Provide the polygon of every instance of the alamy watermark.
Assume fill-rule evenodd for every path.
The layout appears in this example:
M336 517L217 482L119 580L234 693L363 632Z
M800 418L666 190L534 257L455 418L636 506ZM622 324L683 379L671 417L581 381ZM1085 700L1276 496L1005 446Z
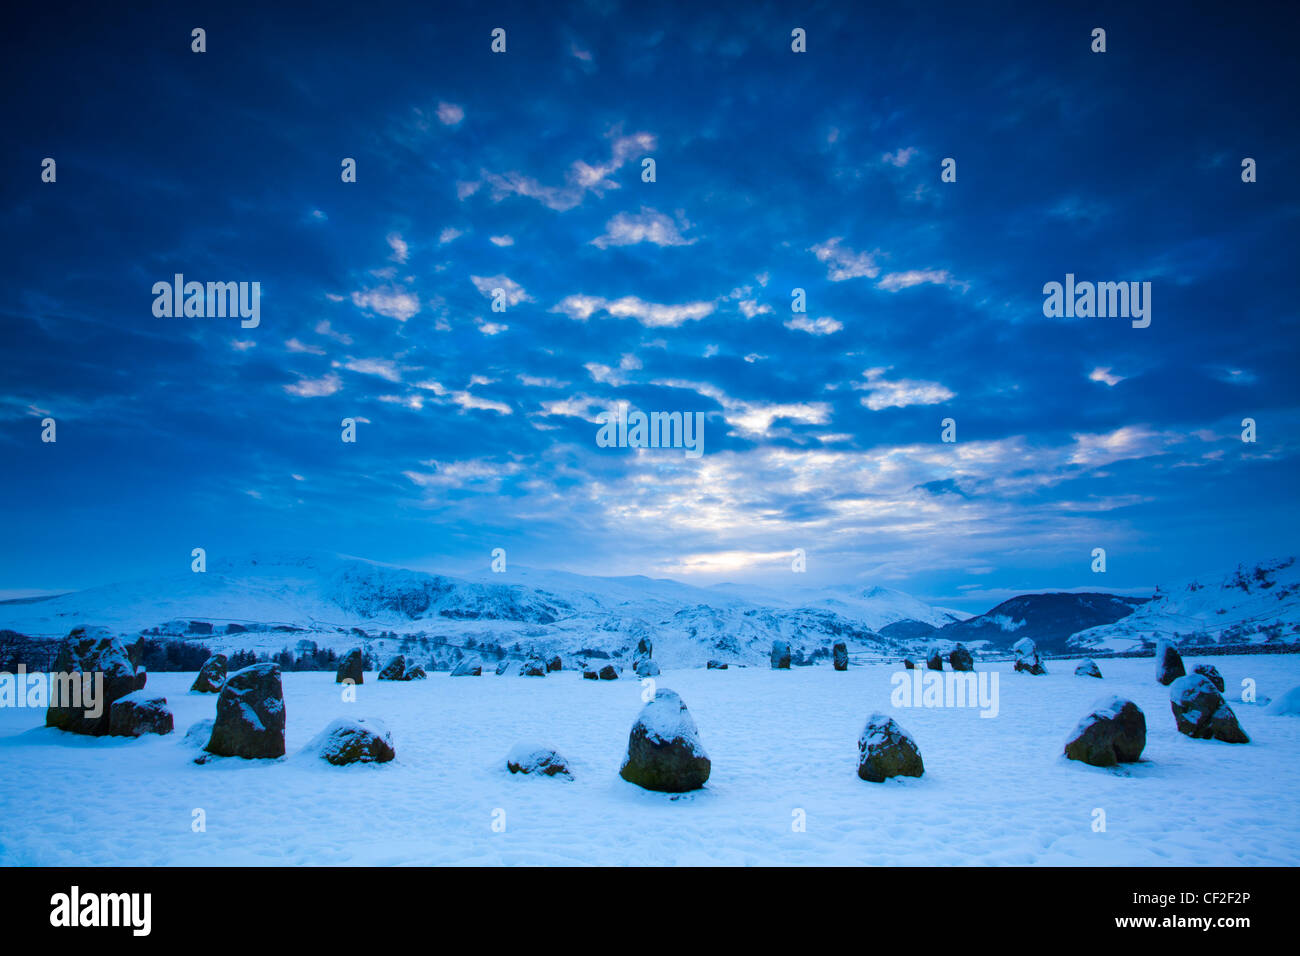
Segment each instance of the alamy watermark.
M1075 281L1074 273L1067 273L1064 284L1052 280L1043 286L1044 301L1042 309L1044 316L1051 318L1072 317L1131 318L1133 328L1147 328L1151 321L1151 281L1107 282Z
M633 409L629 414L627 402L619 402L617 408L598 414L596 420L600 426L596 438L597 447L642 448L684 448L686 458L701 458L704 448L704 412L644 412Z
M995 718L999 712L999 673L995 671L941 671L916 669L898 671L891 675L891 705L896 708L909 707L980 707L980 718Z
M51 707L83 711L87 719L97 719L103 715L104 698L103 691L104 676L102 672L28 673L25 664L19 664L15 674L0 670L0 708L43 708Z
M183 274L176 273L172 282L160 281L153 284L152 291L154 296L153 313L155 317L205 317L214 318L241 317L241 327L246 329L255 328L260 324L260 282L185 282Z

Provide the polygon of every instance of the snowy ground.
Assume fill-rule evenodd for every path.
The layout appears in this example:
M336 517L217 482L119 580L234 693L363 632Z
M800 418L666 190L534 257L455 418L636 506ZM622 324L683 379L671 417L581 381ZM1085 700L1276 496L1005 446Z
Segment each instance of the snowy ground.
M679 692L693 714L714 767L706 789L675 799L627 784L616 774L641 703L638 681L587 682L571 671L540 678L432 676L422 683L364 683L356 703L344 704L331 674L286 674L289 756L279 761L223 760L197 767L182 737L191 723L213 716L215 697L188 694L193 674L150 674L148 689L165 693L176 715L176 734L137 740L80 738L43 728L43 711L0 709L0 863L11 865L582 864L797 864L1300 865L1300 717L1270 716L1238 699L1243 677L1274 699L1300 683L1300 656L1210 657L1226 679L1229 697L1253 743L1235 746L1179 736L1151 660L1100 660L1104 681L1073 677L1073 662L1051 661L1047 677L1018 676L999 663L1000 715L986 720L977 709L890 709L892 666L864 666L840 674L825 666L781 672L757 669L665 671L659 684ZM1066 761L1060 754L1068 732L1098 698L1111 692L1132 698L1148 717L1148 741L1142 763L1111 772ZM871 785L856 777L856 740L868 713L887 711L915 736L926 764L925 777ZM392 731L398 758L388 765L336 768L297 752L333 718L344 715L380 717ZM516 740L549 741L572 762L574 782L511 776L503 758ZM206 832L191 831L195 808L206 813ZM1105 810L1106 832L1093 832L1094 808ZM796 809L806 813L806 832L793 831Z

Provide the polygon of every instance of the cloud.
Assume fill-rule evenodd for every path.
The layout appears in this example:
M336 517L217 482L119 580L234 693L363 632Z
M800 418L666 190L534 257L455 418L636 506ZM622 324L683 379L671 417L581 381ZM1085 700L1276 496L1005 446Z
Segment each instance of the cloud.
M444 245L452 242L463 234L462 231L452 227L446 227L440 231L439 240L439 244Z
M885 291L893 292L923 284L930 284L939 285L951 288L967 288L966 284L957 281L945 270L935 270L913 270L886 274L878 283L876 287Z
M726 394L723 390L712 384L682 380L669 379L655 381L650 384L662 387L690 390L717 402L724 409L724 420L744 434L759 437L768 436L774 433L774 425L779 419L801 424L825 425L831 420L831 406L823 402L783 403L767 403L736 399Z
M385 238L393 252L389 258L394 261L400 263L405 263L408 257L409 251L408 245L401 235L395 232L390 234Z
M738 307L744 316L748 319L752 319L757 315L771 313L772 309L769 305L757 303L757 300L749 299L744 299L738 302Z
M881 273L871 253L860 253L841 246L842 237L835 237L810 248L817 258L828 266L828 279L837 282L861 277L874 278Z
M1113 386L1124 380L1124 377L1113 374L1110 367L1096 367L1091 372L1088 377L1091 381L1104 383L1108 386Z
M437 109L437 117L444 125L451 126L459 124L464 118L465 115L464 110L461 106L445 102L440 102Z
M298 382L284 386L285 391L292 395L308 398L329 396L339 391L342 384L338 375L334 373L328 373L319 379L312 379L300 378Z
M334 331L329 320L322 320L313 328L317 334L331 338L345 345L351 345L353 341L352 337L344 333Z
M479 397L467 391L454 391L450 396L453 402L465 410L488 410L497 412L503 415L513 414L511 407L501 402Z
M532 297L528 296L523 287L505 275L499 275L486 277L471 275L471 280L480 293L487 298L492 299L496 290L502 290L504 294L504 301L507 306L514 306L526 301L533 301Z
M658 143L651 133L640 132L629 136L615 136L611 144L609 159L603 163L589 164L581 160L572 163L566 175L566 183L562 186L549 186L516 170L501 174L483 172L483 179L491 187L493 200L498 202L512 195L534 199L555 211L566 211L579 205L589 192L598 195L620 187L619 183L610 178L624 166L631 157L653 151Z
M514 239L508 235L503 235L499 236L490 236L488 240L498 247L508 247L514 245Z
M352 302L359 308L404 322L419 312L420 307L418 296L389 285L383 288L352 292Z
M602 249L612 246L623 246L646 242L659 246L680 246L693 244L696 240L683 238L679 231L679 224L671 218L643 205L638 215L620 212L607 222L605 234L592 240L592 244ZM680 229L689 229L690 223L681 218Z
M830 317L822 317L812 320L804 315L799 315L784 323L786 328L803 331L816 336L825 336L840 331L843 327L842 323Z
M901 148L892 153L884 153L881 158L883 163L899 168L905 167L917 153L919 151L914 147L908 147L906 148Z
M592 315L602 311L615 318L632 318L647 327L677 327L688 321L699 321L715 311L715 303L698 301L676 305L668 305L646 302L635 296L628 296L612 301L601 297L581 295L571 295L566 297L550 310L568 315L577 321L587 321Z
M886 368L872 368L864 372L866 383L852 383L853 389L866 390L870 393L860 399L861 404L873 411L891 407L906 407L914 405L926 405L939 404L955 397L955 393L938 382L907 379L890 381L884 378Z
M353 359L341 367L359 373L378 376L392 382L400 382L401 374L394 361L383 359Z
M318 355L324 355L326 351L322 347L304 344L296 338L291 338L285 342L286 350L291 352Z
M1075 445L1070 454L1069 463L1095 468L1123 460L1147 457L1164 453L1168 445L1182 441L1184 436L1157 432L1145 426L1135 425L1123 427L1108 433L1071 435Z

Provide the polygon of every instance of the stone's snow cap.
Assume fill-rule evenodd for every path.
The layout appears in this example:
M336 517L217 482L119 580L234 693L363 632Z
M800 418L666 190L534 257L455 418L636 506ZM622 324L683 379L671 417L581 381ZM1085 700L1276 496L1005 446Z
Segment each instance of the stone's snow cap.
M694 749L699 747L698 728L680 696L674 691L662 688L657 690L656 696L644 706L636 722L644 726L648 739L666 743L677 740L690 743Z
M1014 643L1011 649L1019 656L1032 656L1037 654L1037 648L1035 642L1028 637L1024 637Z
M873 742L883 742L892 735L899 735L912 739L912 735L895 720L887 714L877 711L870 714L860 737L860 741Z
M343 717L333 721L304 747L303 753L319 757L335 764L358 762L386 762L392 759L395 753L390 732L382 719Z
M1128 703L1127 699L1116 695L1108 695L1098 700L1090 710L1088 714L1079 720L1073 732L1068 739L1073 740L1098 718L1111 719L1118 717L1123 706Z
M1194 673L1175 679L1169 686L1171 701L1179 701L1190 702L1198 693L1207 692L1218 695L1218 690L1209 678L1204 675Z
M572 780L573 776L566 759L550 745L533 740L525 740L513 745L506 758L507 769L512 773L535 774Z
M1300 685L1292 688L1268 705L1265 713L1271 715L1300 716Z

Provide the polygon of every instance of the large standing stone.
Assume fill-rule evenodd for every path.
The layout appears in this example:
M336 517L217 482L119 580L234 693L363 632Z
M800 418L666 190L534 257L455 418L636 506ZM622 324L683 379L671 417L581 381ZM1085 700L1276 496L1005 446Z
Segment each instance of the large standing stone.
M354 648L347 653L340 662L336 675L336 683L350 682L358 685L364 683L364 658L361 650Z
M126 695L115 701L110 708L110 735L138 737L147 734L169 735L174 729L174 718L167 706L166 698L150 691L140 690Z
M1016 655L1013 669L1017 672L1023 672L1038 676L1046 674L1046 669L1040 657L1035 642L1026 636L1017 641L1012 648Z
M573 776L568 766L568 761L555 750L547 745L533 742L520 742L513 746L506 758L507 768L511 773L536 774L551 777L558 776L572 781Z
M927 651L926 662L927 669L939 671L943 671L943 655L941 649L937 646L933 646Z
M773 641L770 658L772 669L789 669L791 665L791 649L789 643L781 640Z
M417 663L408 665L401 680L405 681L422 680L427 679L427 675L423 666Z
M1120 763L1138 761L1146 743L1146 723L1144 714L1134 702L1115 696L1110 696L1099 701L1088 715L1079 722L1064 749L1067 758L1100 767L1114 766Z
M398 654L391 659L379 673L377 679L384 681L401 681L405 679L406 665L406 660L404 655Z
M46 726L80 734L102 736L110 733L110 711L114 702L135 691L143 689L147 680L145 672L134 667L126 648L118 638L107 635L91 635L81 626L71 631L60 647L53 670L51 693L46 715Z
M228 660L227 655L218 653L209 658L202 666L191 688L191 692L206 693L219 693L227 674Z
M957 643L949 654L949 663L954 671L965 672L970 672L974 671L973 657L967 648L961 643Z
M1091 658L1082 660L1077 666L1074 672L1075 676L1082 676L1096 678L1103 678L1101 672L1097 664Z
M916 669L916 665L914 661L910 658L904 658L903 663L904 667L909 670Z
M1160 641L1157 646L1155 654L1156 668L1156 679L1161 684L1167 686L1186 675L1184 664L1178 651L1169 643L1165 641Z
M1224 679L1213 665L1204 663L1198 664L1193 667L1192 673L1204 676L1212 682L1220 693L1224 692L1226 688Z
M896 721L884 714L876 712L869 717L859 740L859 758L858 775L861 779L872 782L882 782L887 779L898 775L918 777L925 771L919 750L912 737Z
M605 664L598 672L599 679L604 680L615 680L619 678L619 670L612 664Z
M331 723L306 746L305 752L314 754L332 765L339 766L355 763L382 763L394 760L395 752L390 733L382 721L371 718L338 718Z
M546 668L548 672L556 672L562 670L563 664L561 657L558 655L554 655L547 663Z
M833 666L836 671L846 671L848 667L848 654L846 642L834 642L832 649L832 656Z
M646 658L636 662L634 670L638 677L652 677L660 674L660 669L658 663L648 658Z
M206 751L217 756L237 756L247 758L275 758L285 754L285 733L286 715L279 666L271 663L251 665L228 676L216 704L216 718Z
M482 672L482 667L481 660L475 656L463 658L452 671L450 676L481 676Z
M1249 743L1250 739L1240 727L1235 714L1226 702L1223 696L1209 679L1203 675L1194 674L1178 678L1170 686L1171 709L1175 717L1177 728L1180 732L1195 739L1214 739L1229 743Z
M620 770L622 778L649 790L676 793L697 789L703 786L710 774L711 763L699 740L698 730L688 710L677 694L671 690L659 689L654 697L641 711L631 731L627 754Z
M548 673L545 662L540 657L530 657L521 665L520 672L520 676L537 677L545 677Z

